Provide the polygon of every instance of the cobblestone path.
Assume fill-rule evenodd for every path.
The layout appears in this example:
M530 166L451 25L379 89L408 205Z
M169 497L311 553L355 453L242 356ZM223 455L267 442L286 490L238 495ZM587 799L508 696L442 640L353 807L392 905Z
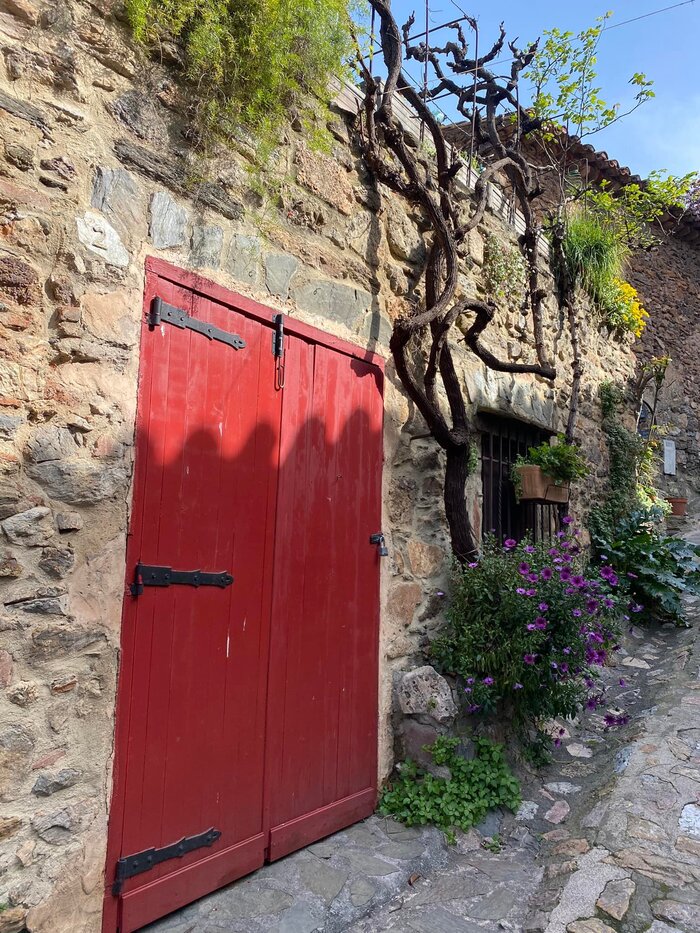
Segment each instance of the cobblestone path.
M248 877L147 928L152 933L302 933L350 931L354 933L494 933L505 930L538 933L700 933L700 608L689 607L696 628L682 631L667 627L630 631L616 665L603 672L608 685L606 708L554 727L565 731L552 763L536 773L522 775L524 803L517 815L493 813L479 829L459 836L456 846L447 846L441 833L431 828L407 828L376 816ZM602 715L617 706L631 717L622 728L607 729Z

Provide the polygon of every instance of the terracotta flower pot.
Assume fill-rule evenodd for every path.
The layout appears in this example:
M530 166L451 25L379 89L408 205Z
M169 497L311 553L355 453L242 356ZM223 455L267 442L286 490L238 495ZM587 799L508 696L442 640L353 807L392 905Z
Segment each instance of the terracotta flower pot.
M520 478L520 499L545 503L556 503L565 504L569 502L570 483L561 484L554 481L552 477L544 473L538 465L517 465L516 470Z
M684 497L669 497L665 497L671 506L671 515L676 516L685 516L687 512L688 499Z

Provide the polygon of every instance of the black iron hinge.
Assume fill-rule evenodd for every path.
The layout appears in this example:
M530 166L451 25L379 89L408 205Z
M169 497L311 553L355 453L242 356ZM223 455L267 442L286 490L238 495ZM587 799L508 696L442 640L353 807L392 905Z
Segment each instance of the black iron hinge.
M139 562L135 568L134 581L130 587L131 595L136 596L142 595L145 586L162 587L178 584L196 587L203 586L216 586L222 588L229 587L234 581L233 576L227 572L204 572L200 570L178 571L166 566L146 565Z
M165 861L175 858L181 858L188 853L200 848L212 846L221 836L221 831L211 828L198 835L183 838L177 842L161 848L153 848L128 856L120 858L116 864L115 877L111 891L114 896L119 896L124 882L130 878L150 870L157 865Z
M201 334L211 340L221 342L232 347L237 350L245 348L246 343L239 335L225 331L211 324L192 317L183 310L164 302L161 298L155 297L146 321L152 329L164 322L182 329L189 329Z
M272 352L275 359L275 387L279 390L283 389L285 385L284 334L284 316L281 312L273 316L274 328L272 339Z

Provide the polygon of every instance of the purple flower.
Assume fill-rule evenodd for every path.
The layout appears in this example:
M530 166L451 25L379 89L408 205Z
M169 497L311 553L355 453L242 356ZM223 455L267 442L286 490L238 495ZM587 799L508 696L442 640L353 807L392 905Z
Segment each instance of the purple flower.
M535 547L531 545L527 545L524 549L525 553L532 554L536 552L536 548Z
M635 603L630 606L631 611L634 613L638 613L642 611L643 611L643 606Z
M580 588L584 586L586 581L583 576L579 575L575 575L571 581L573 586Z
M562 649L564 654L568 655L570 654L572 649L568 646L567 646Z
M472 704L467 708L467 712L470 714L478 712L481 708L481 706L474 704Z
M508 550L515 548L517 545L517 541L511 538L507 538L504 542L504 548Z
M638 579L638 575L632 572L627 572L627 577L631 579Z
M539 578L537 573L533 572L532 572L527 575L528 582L537 583Z
M526 591L524 587L518 587L515 592L519 595L525 595Z
M541 576L544 581L550 580L552 576L552 569L546 566L541 572Z
M488 676L487 677L483 679L482 683L487 686L489 686L493 685L494 681L493 677Z
M518 690L523 689L523 685L521 683L517 682L513 684L513 688L514 690Z
M622 726L628 723L630 718L628 714L616 715L608 713L604 716L604 720L606 727L610 728L611 727Z
M538 608L541 612L545 612L549 609L549 605L545 602L541 602L538 606Z
M530 665L534 665L536 661L536 655L532 654L524 654L523 659L524 663Z
M561 746L562 742L561 738L556 737L558 738L555 738L553 744L555 748L559 748Z
M582 614L582 610L578 608L574 608L576 609L572 610L572 615L577 618L581 616Z
M521 562L518 569L521 575L526 575L530 573L530 565L525 562Z
M573 523L573 519L572 517L567 515L562 518L562 523L566 525L569 525Z
M604 598L603 600L603 604L606 608L610 609L614 607L614 601L609 598Z
M472 685L475 683L475 678L471 677L468 677L466 681L467 684Z
M549 556L556 556L559 554L559 550L556 548L550 548L548 552Z
M611 566L607 565L600 568L600 575L603 579L608 580L613 576L615 576L615 569Z
M536 624L534 623L528 623L526 627L528 631L534 631L538 628Z
M559 575L562 582L567 582L571 580L571 572L567 567L561 570Z
M466 694L471 694L473 691L471 687L466 687L465 686L464 691Z
M534 624L537 629L542 630L546 629L548 623L546 619L542 616L538 616L535 620Z
M551 663L550 661L550 666L553 670L557 670L558 669L558 665L557 662L553 661Z
M566 675L569 671L569 664L566 662L562 662L560 665L560 671Z
M436 596L439 597L444 597L445 595L446 594L442 591L437 591Z
M594 599L589 599L586 604L586 611L590 614L596 613L599 608L599 602Z
M627 685L627 682L623 679L625 678L620 678L619 681L619 686L624 687L628 686Z
M538 594L537 593L536 589L530 589L526 590L526 595L530 597L536 596Z

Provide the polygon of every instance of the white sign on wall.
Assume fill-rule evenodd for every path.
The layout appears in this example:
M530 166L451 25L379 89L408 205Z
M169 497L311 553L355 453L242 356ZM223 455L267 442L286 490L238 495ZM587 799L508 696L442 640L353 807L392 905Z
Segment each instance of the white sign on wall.
M664 474L669 475L676 475L676 446L674 441L665 439L663 442L664 450Z

